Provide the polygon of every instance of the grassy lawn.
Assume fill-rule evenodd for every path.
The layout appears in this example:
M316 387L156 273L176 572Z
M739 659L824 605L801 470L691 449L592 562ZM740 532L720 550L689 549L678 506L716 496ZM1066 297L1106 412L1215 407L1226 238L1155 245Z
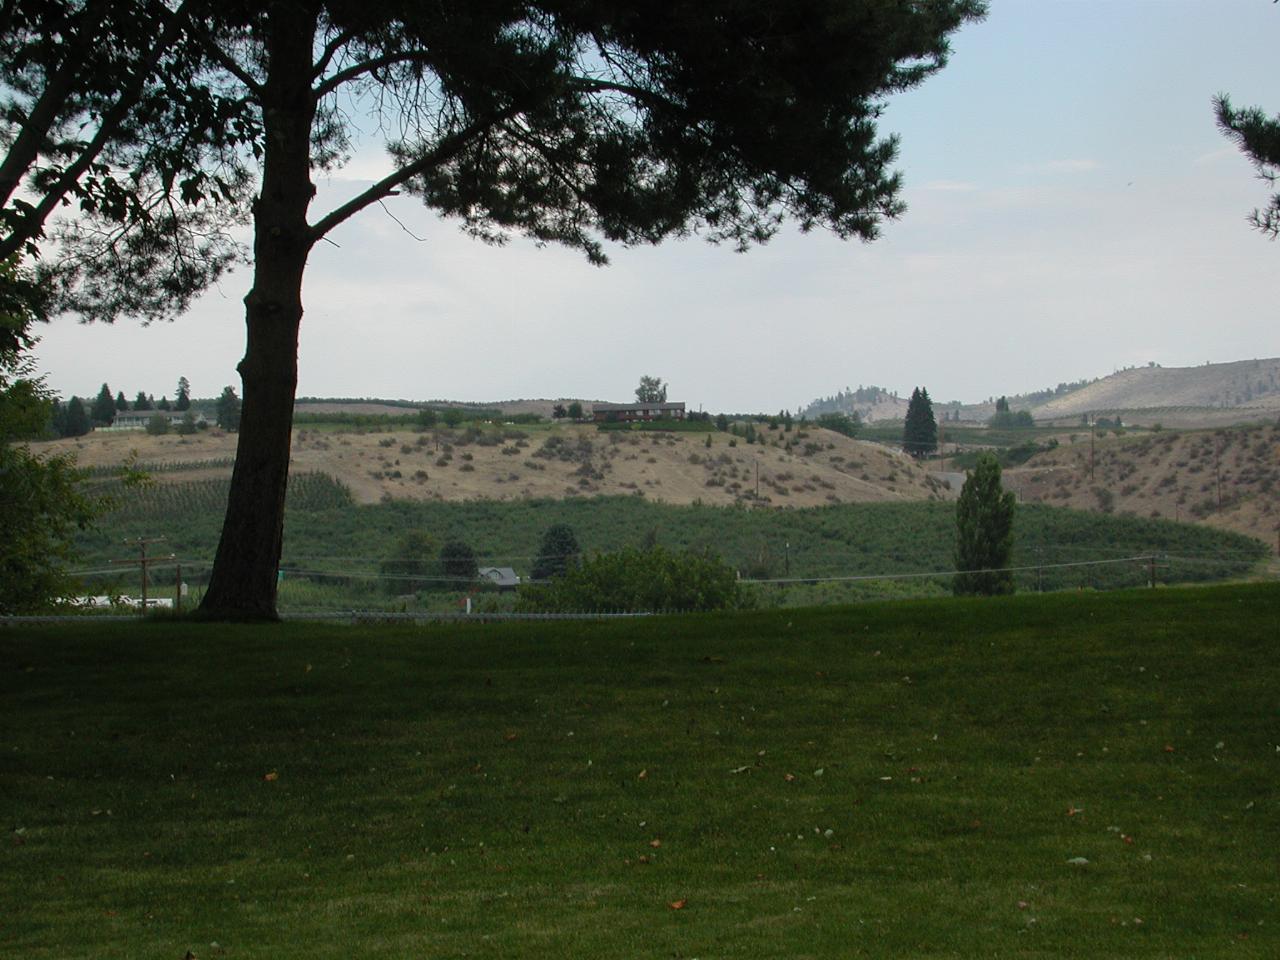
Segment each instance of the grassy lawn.
M415 628L290 625L267 629L164 623L0 630L0 811L7 834L0 859L0 956L31 958L309 958L1234 957L1280 956L1280 658L1280 589L1270 585L959 600L621 622Z

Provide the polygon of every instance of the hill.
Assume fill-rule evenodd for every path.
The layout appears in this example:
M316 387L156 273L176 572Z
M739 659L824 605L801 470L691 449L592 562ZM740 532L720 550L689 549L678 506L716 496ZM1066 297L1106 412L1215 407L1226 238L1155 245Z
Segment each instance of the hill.
M1280 416L1280 357L1180 368L1149 366L1121 371L1070 393L1030 407L1037 421L1078 418L1085 414L1098 415L1121 413L1128 423L1162 422L1166 426L1213 422L1240 422Z
M1275 917L1275 852L1280 826L1275 785L1275 638L1280 592L1274 585L863 606L855 609L436 629L290 624L268 629L164 622L11 628L0 633L0 701L5 707L0 804L7 835L0 856L0 943L6 956L37 960L236 958L336 960L418 957L722 957L987 957L1266 958L1280 953Z
M800 507L840 502L879 502L945 498L953 493L929 472L901 452L810 426L791 430L760 424L758 445L724 433L599 432L593 425L569 425L420 431L405 429L388 431L299 429L294 433L291 471L325 473L349 487L359 503L374 503L386 499L461 501L479 499L556 498L616 494L642 496L669 503L751 504ZM102 472L134 455L141 464L155 466L159 482L176 482L230 475L235 449L235 436L213 431L188 437L96 432L85 437L39 445L50 452L74 452L81 465Z
M1280 424L1180 432L1170 431L1105 437L1096 443L1091 476L1088 432L1076 435L1074 442L1034 455L1025 465L1006 472L1006 485L1017 490L1023 499L1088 510L1193 521L1258 537L1275 549L1280 549L1276 534L1280 533Z

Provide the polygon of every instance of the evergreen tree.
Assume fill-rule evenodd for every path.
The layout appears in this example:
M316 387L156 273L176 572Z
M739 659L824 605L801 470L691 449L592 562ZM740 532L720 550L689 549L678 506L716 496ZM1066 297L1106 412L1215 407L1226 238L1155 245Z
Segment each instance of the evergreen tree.
M180 413L189 409L191 404L190 397L190 385L188 380L184 376L179 378L174 409Z
M566 412L569 419L577 421L583 419L584 413L582 404L578 401L574 401L569 404Z
M1226 94L1215 98L1215 109L1220 130L1237 144L1254 165L1259 177L1274 188L1280 180L1280 115L1269 117L1259 108L1233 109ZM1254 210L1248 221L1256 228L1274 240L1280 235L1280 192L1273 192L1266 207Z
M162 395L159 401L155 402L155 408L160 411L171 411L171 405L166 395Z
M240 423L241 411L241 402L232 386L228 385L223 390L216 403L215 419L218 426L227 431L238 431Z
M67 403L63 419L62 436L71 437L76 437L88 434L93 427L88 413L82 401L78 397L73 395Z
M397 541L391 556L380 563L379 570L384 577L384 590L391 595L411 593L419 589L428 589L440 586L441 567L437 555L437 544L429 535L421 531L410 530Z
M115 401L109 388L108 384L104 383L93 403L90 412L93 422L102 425L110 425L114 418L116 411Z
M556 420L563 419L567 416L567 409L563 404L557 403L553 405L552 414L552 418Z
M975 594L991 595L1013 593L1013 573L1009 569L1012 552L1015 499L1013 493L1002 491L1000 465L994 455L986 452L979 457L974 471L965 480L957 505L957 534L955 564L958 572L952 584L956 595Z
M137 394L133 403L133 409L136 411L147 411L153 409L152 403L144 391L139 391Z
M443 545L439 555L440 565L445 577L457 581L473 581L478 575L478 566L474 550L465 542L458 540L450 540ZM451 586L461 586L460 582Z
M543 580L562 575L572 566L578 562L581 551L572 528L565 524L554 524L544 532L532 570L532 579Z
M930 398L926 389L917 386L913 391L909 402L904 425L903 446L910 455L918 459L924 458L937 450L937 426Z
M123 412L129 410L129 405L123 391L119 391L115 399L116 412Z

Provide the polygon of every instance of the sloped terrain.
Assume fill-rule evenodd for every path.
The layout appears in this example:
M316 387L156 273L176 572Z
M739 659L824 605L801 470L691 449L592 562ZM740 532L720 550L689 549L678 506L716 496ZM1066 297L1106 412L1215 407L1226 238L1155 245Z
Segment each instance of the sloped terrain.
M553 427L380 432L295 430L291 469L324 473L349 486L358 502L371 503L385 499L444 500L551 498L628 494L667 502L801 507L835 503L943 499L954 492L908 457L890 449L817 428L761 428L756 445L723 433L602 432L587 424ZM74 452L81 466L102 472L133 457L161 482L182 482L230 474L236 436L211 431L187 437L152 437L142 433L95 433L83 438L39 445L48 452Z
M1036 420L1077 417L1087 413L1163 408L1173 415L1179 407L1230 409L1241 415L1262 417L1271 412L1280 412L1280 357L1180 368L1146 367L1124 370L1068 394L1032 408Z
M1025 467L1006 471L1006 484L1025 499L1081 509L1194 521L1255 536L1274 547L1280 526L1280 424L1236 428L1112 437L1097 441L1091 476L1089 438L1085 433L1074 442L1034 456Z

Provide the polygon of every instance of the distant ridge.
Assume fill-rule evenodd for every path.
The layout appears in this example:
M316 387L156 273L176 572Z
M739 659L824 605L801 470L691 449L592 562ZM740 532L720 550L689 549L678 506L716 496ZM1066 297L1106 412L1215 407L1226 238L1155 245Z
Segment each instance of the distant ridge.
M1127 369L1101 379L1068 394L1028 407L1037 421L1051 420L1117 411L1133 411L1176 408L1205 408L1237 411L1247 417L1260 418L1280 413L1280 357L1178 368L1151 366Z

